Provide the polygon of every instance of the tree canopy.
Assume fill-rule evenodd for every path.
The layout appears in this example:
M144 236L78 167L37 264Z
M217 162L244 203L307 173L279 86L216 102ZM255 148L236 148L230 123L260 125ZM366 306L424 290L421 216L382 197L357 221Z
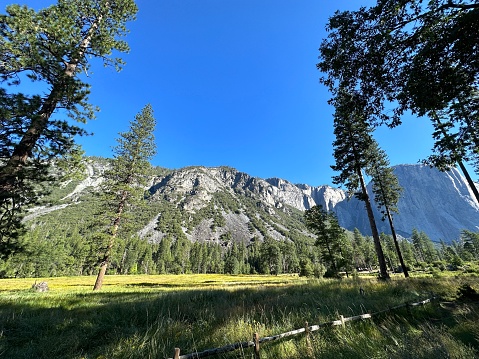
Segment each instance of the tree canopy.
M107 242L100 265L100 269L94 289L100 289L109 263L113 246L123 218L133 207L144 204L144 193L147 186L151 169L150 161L156 152L156 147L154 133L156 123L151 105L146 105L130 124L129 131L120 133L120 137L117 140L118 144L114 149L114 157L111 167L105 173L105 180L102 185L102 192L104 200L104 210L103 214L106 218L107 228L106 232Z
M52 5L37 12L27 6L15 5L6 6L6 14L0 15L0 125L0 243L4 248L0 248L0 253L5 253L11 238L20 228L21 207L38 197L38 183L48 179L48 160L60 156L65 156L74 147L74 136L86 134L84 129L76 125L71 120L83 123L94 116L94 108L88 101L89 87L81 73L88 74L92 57L99 59L107 66L113 66L119 70L123 64L122 58L112 56L114 51L128 52L128 44L122 39L127 33L126 22L134 19L137 9L133 0L58 0L58 4ZM39 93L27 93L25 83L36 83Z
M409 111L419 116L427 116L433 120L435 144L434 151L428 162L439 167L446 168L453 165L459 159L472 160L476 158L478 149L477 122L479 111L479 100L477 95L479 76L479 1L434 0L426 2L418 0L378 0L375 6L369 8L363 7L356 11L336 12L329 20L327 27L330 33L320 46L320 61L316 66L325 73L321 80L331 91L334 98L341 90L357 91L368 100L366 110L371 125L387 124L392 127L399 125L404 112ZM443 132L445 127L448 131L445 137ZM441 117L441 122L436 121L437 116Z
M352 248L351 243L346 236L345 230L340 227L336 216L333 212L324 210L321 206L314 206L305 212L305 222L307 227L317 236L316 245L320 248L321 258L324 263L328 268L327 275L332 276L338 276L341 270L349 271L352 264Z

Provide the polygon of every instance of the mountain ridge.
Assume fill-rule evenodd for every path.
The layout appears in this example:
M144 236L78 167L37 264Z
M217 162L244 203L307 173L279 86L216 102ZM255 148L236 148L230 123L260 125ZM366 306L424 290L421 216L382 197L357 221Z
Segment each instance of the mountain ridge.
M357 227L364 235L370 235L369 223L363 203L354 198L348 199L344 190L327 185L313 186L306 184L295 184L280 178L261 179L227 166L210 167L200 166L192 166L174 170L162 169L162 173L151 177L150 185L146 189L149 193L149 203L162 209L158 214L153 207L151 217L147 218L138 231L141 237L157 242L169 233L159 228L170 228L165 221L176 221L187 238L193 241L220 240L225 237L246 241L256 238L263 239L267 236L279 240L287 239L296 234L312 237L302 222L302 213L316 204L335 212L342 227L352 231ZM462 228L477 232L479 221L479 206L475 201L465 180L456 169L446 172L440 172L423 165L397 165L394 170L404 191L398 204L399 214L395 214L394 221L397 232L404 237L409 238L414 228L424 232L434 241L443 240L448 243L458 239ZM28 220L82 201L85 192L96 189L101 182L105 163L91 158L87 162L87 177L57 203L49 207L38 208L29 213ZM373 203L378 229L386 234L390 233L388 223L380 221L381 215ZM177 228L174 235L181 235ZM371 194L371 183L367 187Z

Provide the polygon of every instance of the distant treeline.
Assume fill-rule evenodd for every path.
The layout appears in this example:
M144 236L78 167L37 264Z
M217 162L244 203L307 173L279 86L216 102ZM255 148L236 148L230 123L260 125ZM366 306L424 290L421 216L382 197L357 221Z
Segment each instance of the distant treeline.
M215 241L192 242L184 235L167 235L158 243L151 243L136 236L120 240L114 250L109 270L109 274L177 274L192 273L265 274L299 273L300 275L321 277L328 274L327 269L320 259L320 252L313 239L292 233L292 237L285 241L280 241L267 237L263 240L255 237L248 243L236 241L230 233L222 236L221 240ZM56 227L47 232L40 225L27 233L23 241L24 251L12 256L7 261L0 261L0 276L5 277L41 277L71 275L90 275L96 272L103 243L101 239L92 235L85 237L82 233L81 226ZM459 268L467 261L479 260L479 234L463 230L460 240L449 245L433 243L424 233L414 230L411 241L407 240L400 241L401 250L407 266L411 269L435 268L439 270ZM348 275L356 271L375 270L378 264L373 242L371 237L361 235L356 229L353 233L348 233L348 245L342 250L345 259L343 269ZM401 271L391 235L381 235L389 272Z

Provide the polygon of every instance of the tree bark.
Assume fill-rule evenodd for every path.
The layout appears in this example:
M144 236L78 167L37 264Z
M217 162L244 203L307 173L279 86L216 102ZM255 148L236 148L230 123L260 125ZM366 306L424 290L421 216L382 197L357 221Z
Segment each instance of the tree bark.
M98 273L93 290L100 290L102 286L104 277L106 273L106 270L110 262L111 256L111 252L114 245L116 239L121 218L126 202L128 195L127 191L123 191L122 196L119 202L116 213L114 221L112 225L111 234L109 242L105 252L104 257L100 265L99 273Z
M3 192L11 192L19 172L26 163L33 150L34 147L37 141L47 126L48 120L56 108L58 101L58 88L54 86L48 97L43 104L38 115L32 118L30 126L16 147L7 163L2 169L0 175L0 190Z
M401 266L402 267L405 278L409 278L409 274L403 259L402 255L397 238L396 233L391 214L388 207L386 205L386 210L388 219L390 226L393 238L396 250Z
M100 290L102 286L104 277L105 276L108 265L108 262L103 262L100 267L99 273L98 273L95 284L93 290Z
M61 76L65 78L71 78L74 76L79 63L90 43L93 33L98 27L103 18L100 15L90 27L86 36L80 43L78 55L66 64L64 71L56 83L53 84L51 91L38 113L32 117L31 124L20 141L16 146L11 156L4 167L0 170L0 193L8 193L13 190L17 176L21 170L26 164L33 151L38 140L47 127L49 119L55 110L66 89L66 85Z
M388 273L383 250L380 241L379 235L374 217L372 208L364 179L360 168L357 172L360 182L362 193L363 198L366 208L374 242L379 264L380 269L380 273L379 275L381 279L388 279L390 278Z
M458 164L464 175L469 186L475 197L477 203L479 203L479 194L478 190L463 163L461 162L463 161L458 161Z

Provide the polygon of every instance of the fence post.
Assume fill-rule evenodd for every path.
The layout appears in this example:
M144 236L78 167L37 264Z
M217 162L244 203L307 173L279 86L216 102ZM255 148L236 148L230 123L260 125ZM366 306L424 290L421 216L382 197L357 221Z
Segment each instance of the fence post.
M307 321L306 320L305 325L306 341L307 349L307 353L308 357L313 358L313 349L311 344L310 335L309 325Z
M253 334L253 340L255 344L254 347L254 355L255 359L260 359L260 353L259 336L257 332Z
M175 352L173 358L174 359L179 359L180 353L180 348L175 348Z
M340 315L340 318L343 329L345 326L344 316L342 315Z

